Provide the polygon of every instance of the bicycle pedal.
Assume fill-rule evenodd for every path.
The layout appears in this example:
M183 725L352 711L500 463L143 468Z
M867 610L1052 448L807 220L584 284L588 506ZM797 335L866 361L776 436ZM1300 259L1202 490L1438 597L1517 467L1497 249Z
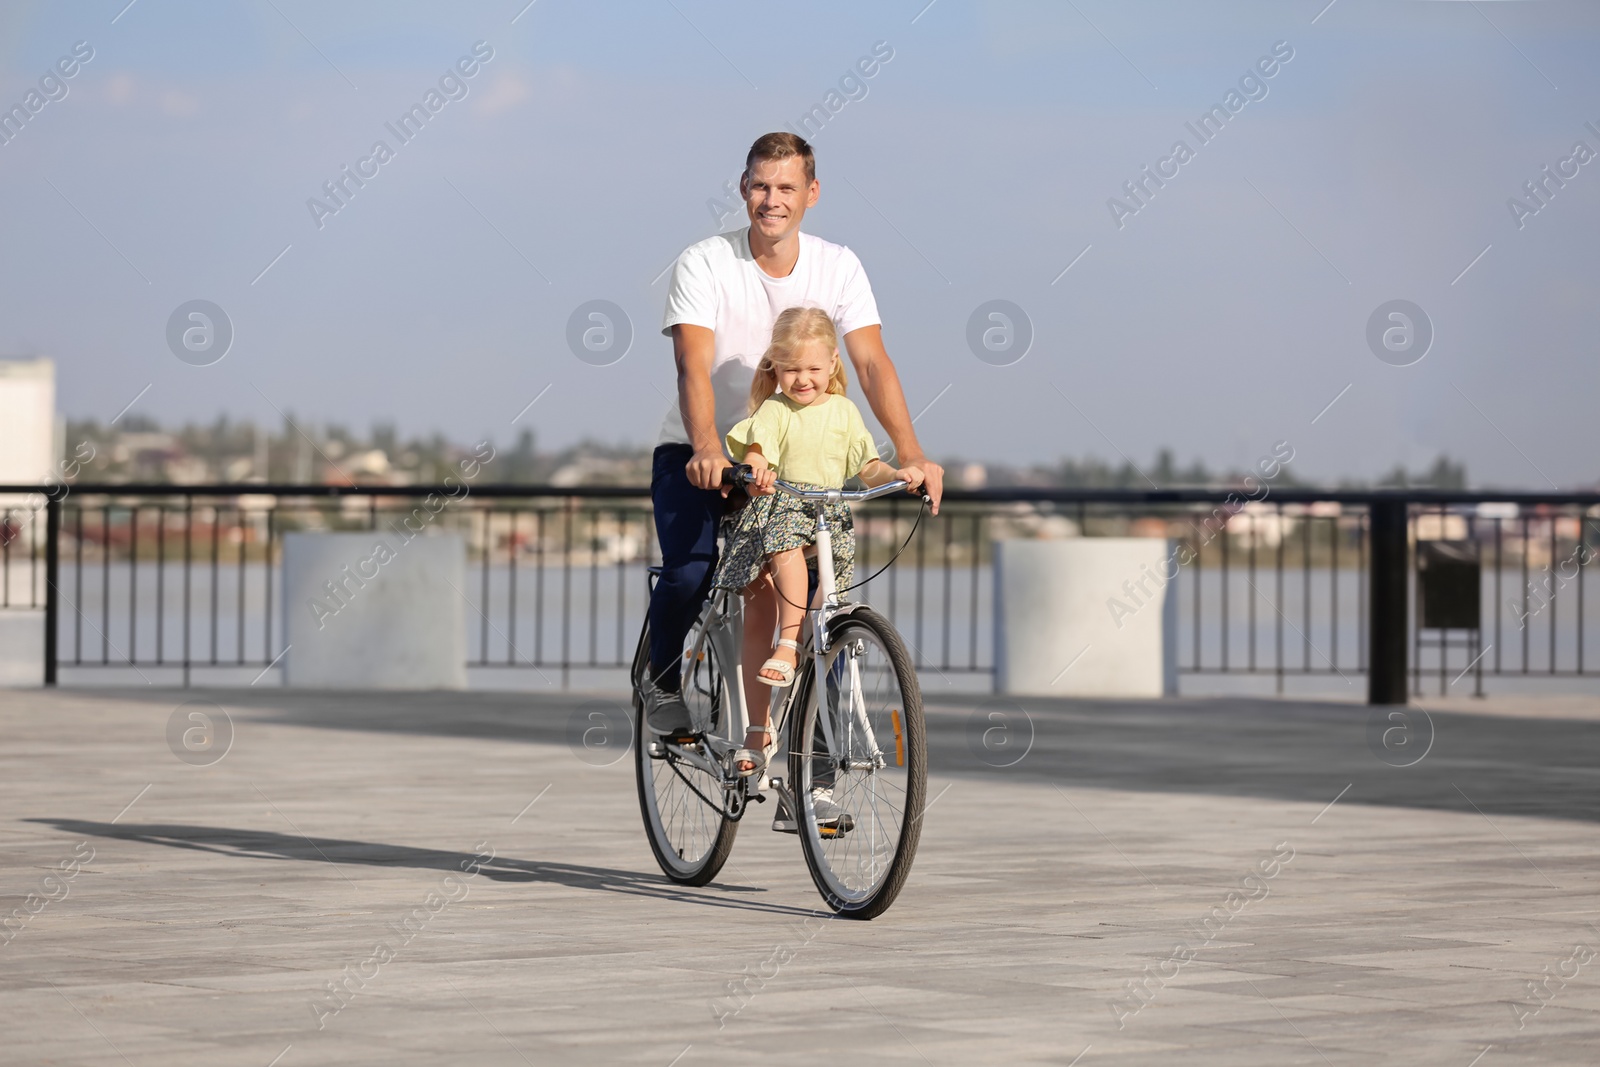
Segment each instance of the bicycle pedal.
M853 816L847 813L841 815L829 825L818 825L819 838L835 838L844 836L853 830L855 824Z

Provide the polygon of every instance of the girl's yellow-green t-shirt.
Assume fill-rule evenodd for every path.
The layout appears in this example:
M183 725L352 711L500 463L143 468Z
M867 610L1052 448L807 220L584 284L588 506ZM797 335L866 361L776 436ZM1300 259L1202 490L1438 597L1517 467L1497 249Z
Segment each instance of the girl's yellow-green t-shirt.
M855 477L868 462L880 458L857 406L845 396L829 393L826 399L809 405L800 405L781 392L763 402L754 415L736 424L724 439L734 462L743 462L751 445L757 445L779 478L792 482L804 482L830 487L841 487L848 478Z

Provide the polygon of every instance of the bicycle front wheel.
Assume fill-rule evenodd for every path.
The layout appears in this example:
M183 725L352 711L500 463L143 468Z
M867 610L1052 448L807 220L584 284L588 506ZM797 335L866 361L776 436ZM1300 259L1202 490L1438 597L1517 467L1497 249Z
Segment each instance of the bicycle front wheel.
M647 728L640 688L648 668L649 623L640 637L633 668L636 744L636 778L641 810L650 846L663 872L676 883L693 886L707 885L718 875L732 849L738 824L725 816L720 804L723 794L720 780L680 754L681 748L664 742ZM714 731L726 713L730 693L713 646L709 642L697 653L686 656L682 669L682 693L697 727Z
M872 919L886 910L905 886L919 841L926 790L926 746L920 689L910 656L897 632L885 618L868 608L857 608L836 621L819 680L814 660L807 660L798 685L796 712L791 715L790 772L804 857L821 895L841 917Z

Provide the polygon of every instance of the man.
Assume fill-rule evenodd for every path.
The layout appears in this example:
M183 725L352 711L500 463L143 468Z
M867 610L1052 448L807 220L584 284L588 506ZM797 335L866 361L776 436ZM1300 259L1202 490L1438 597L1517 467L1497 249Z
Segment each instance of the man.
M915 435L896 371L884 348L876 305L861 263L849 249L801 232L801 221L820 196L812 150L803 137L783 132L764 134L751 146L740 185L750 226L701 241L685 250L674 266L662 332L673 339L679 399L667 412L653 457L652 494L663 568L649 604L651 685L645 691L647 726L658 735L681 735L690 729L690 716L679 692L682 645L708 591L717 556L716 535L729 489L721 486L722 471L732 465L724 450L724 434L747 413L750 385L778 314L790 306L817 306L832 315L863 394L894 445L897 466L919 466L936 515L942 492L942 467L927 460Z

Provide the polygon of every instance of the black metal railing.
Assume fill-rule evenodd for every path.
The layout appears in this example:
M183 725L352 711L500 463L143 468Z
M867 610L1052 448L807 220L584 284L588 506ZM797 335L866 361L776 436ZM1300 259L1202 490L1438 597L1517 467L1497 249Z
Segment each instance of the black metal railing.
M1184 675L1269 676L1280 693L1294 677L1366 676L1369 699L1395 703L1436 676L1443 692L1471 673L1478 692L1484 676L1571 677L1594 675L1586 578L1600 534L1600 494L1275 490L1252 502L1237 491L1202 489L1158 491L998 489L948 492L939 517L922 517L912 498L875 501L857 510L857 581L873 573L905 544L896 564L856 593L895 620L922 670L980 676L993 669L991 548L998 538L1160 535L1173 543L1179 671ZM468 546L469 667L485 669L529 668L570 683L573 672L625 669L645 610L645 568L658 558L647 490L628 487L476 486L465 494L429 487L236 485L0 486L0 609L43 609L47 685L65 668L175 669L187 685L197 670L268 671L283 654L280 567L283 534L295 530L363 530L393 525L436 492L448 496L429 528L459 533ZM1421 540L1466 544L1477 563L1478 626L1446 631L1422 627L1414 546ZM1149 596L1148 576L1129 575L1129 597Z

